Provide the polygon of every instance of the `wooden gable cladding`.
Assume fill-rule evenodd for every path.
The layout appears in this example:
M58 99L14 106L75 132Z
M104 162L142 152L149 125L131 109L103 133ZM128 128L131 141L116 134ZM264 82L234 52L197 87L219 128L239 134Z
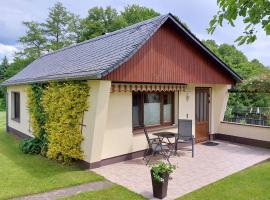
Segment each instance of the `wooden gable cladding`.
M105 76L103 79L121 82L133 82L156 83L176 83L189 84L193 83L200 84L232 84L236 82L214 61L194 44L186 39L183 33L179 33L172 24L166 22L129 60Z

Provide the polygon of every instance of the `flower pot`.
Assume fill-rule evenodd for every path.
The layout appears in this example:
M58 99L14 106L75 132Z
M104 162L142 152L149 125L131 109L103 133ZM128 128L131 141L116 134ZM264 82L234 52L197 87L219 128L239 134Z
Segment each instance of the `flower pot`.
M151 170L152 185L153 189L153 196L157 198L162 199L167 196L167 191L168 185L169 175L168 173L164 173L160 174L160 178L161 177L163 181L161 182L158 181L154 179L154 178Z

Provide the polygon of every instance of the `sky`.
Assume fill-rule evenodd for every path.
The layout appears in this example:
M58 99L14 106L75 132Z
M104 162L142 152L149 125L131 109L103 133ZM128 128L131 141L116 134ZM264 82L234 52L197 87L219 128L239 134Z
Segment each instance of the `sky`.
M132 0L58 0L63 3L66 8L71 12L78 14L82 17L85 17L89 8L96 6L111 6L119 11L123 10L124 7L130 4L137 4L151 8L163 14L171 13L179 17L179 19L187 24L192 32L200 39L214 39L218 44L227 43L237 46L237 48L245 53L249 60L256 58L265 65L270 66L270 56L269 52L270 42L270 36L265 36L265 33L261 30L258 31L258 40L254 43L250 45L243 45L239 46L233 41L244 31L244 25L240 19L236 23L236 28L225 24L222 28L218 28L213 35L209 35L206 30L213 15L217 12L218 8L215 0ZM52 7L57 1L57 0L0 0L0 60L6 55L11 62L14 54L21 46L18 42L18 38L23 35L24 35L26 30L22 24L23 21L37 21L41 22L45 20L49 12L48 8Z

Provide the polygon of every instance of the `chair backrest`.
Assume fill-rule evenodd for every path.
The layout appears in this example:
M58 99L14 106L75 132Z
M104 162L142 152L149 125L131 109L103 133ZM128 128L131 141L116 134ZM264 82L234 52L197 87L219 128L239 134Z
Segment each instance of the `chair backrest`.
M192 138L192 120L188 119L178 119L178 138L185 138L189 139Z
M144 131L144 133L146 137L149 147L150 148L152 148L152 145L147 131L146 127L143 127Z

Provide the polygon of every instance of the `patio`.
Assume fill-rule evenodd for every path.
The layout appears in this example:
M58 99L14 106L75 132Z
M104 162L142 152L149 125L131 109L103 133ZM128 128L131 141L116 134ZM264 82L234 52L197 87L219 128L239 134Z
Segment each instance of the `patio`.
M169 181L168 191L168 195L166 199L174 199L211 183L251 166L270 158L270 150L251 146L229 143L222 141L214 141L220 144L216 146L207 146L200 144L195 144L195 157L191 159L191 152L186 152L180 151L178 156L171 156L170 161L178 167L172 175L172 180ZM92 170L104 176L111 181L124 186L135 192L139 193L148 198L153 198L151 180L149 169L141 158L136 159L110 165Z

